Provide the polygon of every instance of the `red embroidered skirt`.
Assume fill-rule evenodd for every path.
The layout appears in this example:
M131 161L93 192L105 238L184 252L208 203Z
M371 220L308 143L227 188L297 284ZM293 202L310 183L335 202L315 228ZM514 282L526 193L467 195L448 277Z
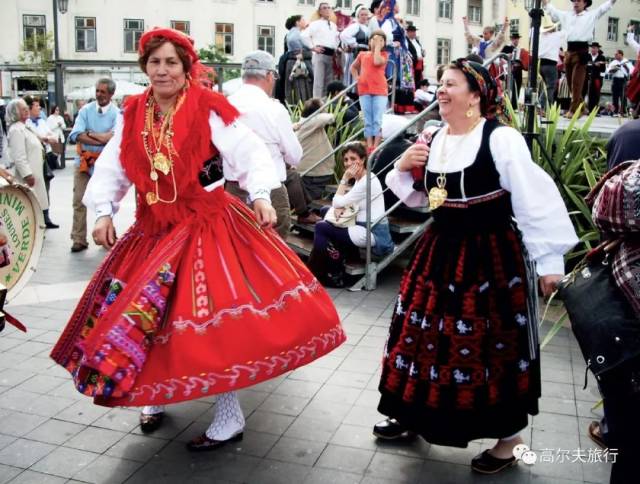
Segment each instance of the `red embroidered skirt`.
M107 406L135 406L169 404L250 386L306 364L329 352L346 340L338 316L329 296L300 260L273 231L260 229L248 208L221 189L214 190L215 216L194 217L158 235L146 235L137 221L109 253L89 284L51 356L70 372L79 391L94 398L95 403Z

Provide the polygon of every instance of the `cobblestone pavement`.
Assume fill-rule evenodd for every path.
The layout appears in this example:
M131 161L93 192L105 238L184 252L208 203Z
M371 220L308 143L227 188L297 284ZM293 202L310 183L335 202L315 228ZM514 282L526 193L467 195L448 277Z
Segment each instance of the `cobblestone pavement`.
M38 269L28 287L9 307L30 329L26 335L9 328L0 335L0 483L55 483L72 482L121 483L199 482L299 483L498 483L502 484L608 482L609 466L603 463L583 463L576 457L579 448L587 455L594 446L585 434L589 421L600 416L591 409L599 399L593 379L589 377L589 388L583 391L584 364L573 336L562 330L542 354L543 395L540 414L532 419L523 436L541 458L553 448L554 463L519 464L498 476L478 476L471 472L468 461L490 442L475 441L466 450L432 446L419 439L410 444L394 445L377 443L371 433L372 425L382 418L376 411L380 360L400 271L394 268L380 277L380 286L375 292L330 291L348 332L348 342L329 355L299 370L240 392L247 423L244 440L217 453L192 455L185 450L185 442L202 432L210 420L215 398L206 398L169 407L167 423L152 436L142 435L137 425L138 415L136 409L99 407L75 391L67 374L47 357L82 290L104 252L95 247L78 254L70 254L72 167L57 172L52 184L52 217L62 228L48 232ZM131 196L125 200L117 225L122 228L130 223L133 205ZM562 464L557 454L559 449L570 453Z

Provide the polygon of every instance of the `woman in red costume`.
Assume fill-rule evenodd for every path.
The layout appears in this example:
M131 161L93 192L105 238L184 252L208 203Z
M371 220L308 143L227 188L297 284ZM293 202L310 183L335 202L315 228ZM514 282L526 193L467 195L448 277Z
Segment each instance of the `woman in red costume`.
M218 394L214 419L207 431L187 445L191 451L212 450L243 437L244 419L235 391L312 362L346 340L331 299L302 263L270 228L276 217L269 199L270 190L279 184L264 143L236 120L238 112L220 95L203 88L198 81L202 68L190 37L172 29L155 29L145 33L140 40L139 63L150 80L150 88L143 94L129 98L113 136L97 162L83 202L97 213L93 241L111 250L94 275L51 356L72 374L76 388L104 406L142 406L141 428L148 432L157 429L163 419L164 405ZM117 242L112 217L131 184L137 191L137 210L135 224ZM241 202L223 191L222 164L237 175L241 187L250 193L254 214Z

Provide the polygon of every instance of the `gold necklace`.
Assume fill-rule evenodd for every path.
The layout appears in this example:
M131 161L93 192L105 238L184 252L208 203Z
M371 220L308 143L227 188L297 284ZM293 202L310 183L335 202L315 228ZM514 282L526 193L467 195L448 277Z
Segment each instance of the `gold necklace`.
M175 106L168 111L165 116L157 137L154 132L154 109L155 101L153 96L149 96L146 108L145 117L145 128L142 134L144 148L150 163L150 179L155 183L155 190L152 192L147 192L145 198L148 205L152 205L159 202L170 204L177 200L177 185L175 177L173 158L175 151L172 141L173 134L173 116L180 108L185 98L186 88L180 96ZM159 177L158 170L166 176L170 174L172 179L173 195L171 199L164 199L160 197L159 188ZM149 134L154 144L153 151L149 145ZM163 144L167 149L168 157L161 151Z
M445 172L441 171L436 180L436 186L431 188L428 193L429 207L430 210L434 210L443 205L447 198L448 192L445 187L447 178ZM448 126L443 137L441 156L441 168L443 171L447 162L446 151L446 145L449 128ZM481 121L483 117L479 117L465 134L458 146L463 146L466 139L469 135Z

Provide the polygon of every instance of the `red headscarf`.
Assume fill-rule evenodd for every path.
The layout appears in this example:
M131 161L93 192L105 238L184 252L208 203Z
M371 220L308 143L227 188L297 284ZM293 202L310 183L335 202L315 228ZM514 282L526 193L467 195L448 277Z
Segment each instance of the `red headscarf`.
M156 37L161 37L183 48L188 55L192 63L189 73L193 79L199 79L205 67L201 63L194 46L195 42L193 38L177 30L168 28L155 27L143 34L139 43L138 53L141 57L144 53L145 47L148 41Z

